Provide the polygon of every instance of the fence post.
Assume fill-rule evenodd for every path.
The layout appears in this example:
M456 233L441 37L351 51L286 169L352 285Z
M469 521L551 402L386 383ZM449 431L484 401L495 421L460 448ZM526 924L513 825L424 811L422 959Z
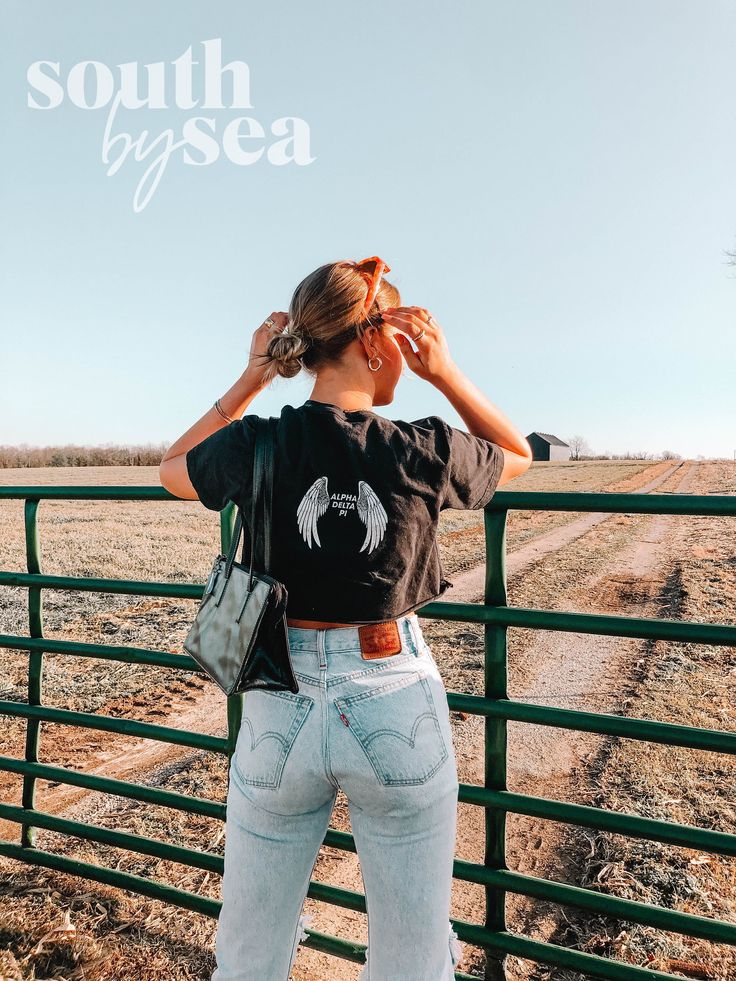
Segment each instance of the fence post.
M234 752L242 719L242 694L227 696L227 719L228 733L227 737L228 747L228 761L230 760ZM221 550L224 554L228 554L232 538L237 511L235 506L231 501L226 506L220 513ZM245 527L242 535L246 534ZM239 560L236 554L235 561Z
M486 552L485 565L486 571L484 601L486 605L506 605L506 510L485 510L484 516ZM507 626L485 623L484 628L485 660L485 698L507 699ZM485 716L485 789L500 791L507 789L507 720ZM506 827L506 812L492 805L485 808L485 846L484 863L486 867L495 870L506 869L505 839ZM494 931L506 931L505 905L506 899L505 891L497 887L485 886L486 907L485 927ZM485 981L505 981L504 955L486 950Z
M38 499L27 499L24 503L24 517L27 571L33 574L41 574L41 568L37 521ZM41 705L42 698L43 651L30 651L29 656L27 694L29 705ZM29 635L34 638L43 637L42 594L41 586L30 586L28 592ZM40 720L28 719L26 729L25 752L25 761L35 763L39 762L38 756L41 724ZM23 779L22 800L23 808L33 810L35 806L36 777L26 774ZM26 847L34 847L35 829L32 825L24 823L21 826L21 846Z

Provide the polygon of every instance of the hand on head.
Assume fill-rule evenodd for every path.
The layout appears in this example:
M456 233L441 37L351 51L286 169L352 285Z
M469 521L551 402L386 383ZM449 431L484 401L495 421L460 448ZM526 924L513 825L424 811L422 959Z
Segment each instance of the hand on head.
M414 306L386 308L381 311L381 321L394 329L394 337L409 368L420 377L433 383L440 381L453 366L451 355L442 328L427 309ZM417 345L415 351L409 337Z

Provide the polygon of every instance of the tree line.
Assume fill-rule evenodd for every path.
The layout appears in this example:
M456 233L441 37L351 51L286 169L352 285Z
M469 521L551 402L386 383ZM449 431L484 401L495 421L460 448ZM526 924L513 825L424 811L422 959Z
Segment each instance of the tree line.
M615 460L620 459L627 460L631 459L644 460L670 460L683 459L680 453L666 448L660 452L640 451L627 451L619 453L611 453L608 449L600 453L592 450L584 436L576 435L567 438L567 444L570 449L570 459L578 461L589 460L602 460L606 459Z
M169 445L163 442L137 445L121 445L107 444L99 446L84 446L72 444L61 446L0 445L0 468L70 467L137 466L158 466ZM568 438L571 460L637 459L642 460L654 460L681 459L681 455L671 450L665 450L658 453L643 451L629 451L621 453L612 453L606 450L602 453L593 452L582 435Z
M169 445L164 442L136 445L122 445L106 444L98 446L90 446L69 444L58 446L32 446L27 444L11 445L0 445L0 468L70 467L81 466L158 466Z

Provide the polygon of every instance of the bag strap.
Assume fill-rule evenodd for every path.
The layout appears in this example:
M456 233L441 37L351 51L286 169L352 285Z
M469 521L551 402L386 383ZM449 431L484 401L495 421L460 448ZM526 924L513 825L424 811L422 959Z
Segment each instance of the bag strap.
M256 421L254 449L251 524L251 555L250 559L252 576L255 540L257 532L256 515L258 502L262 491L264 476L264 440L265 426L268 420L259 417ZM225 579L229 578L242 532L245 524L242 509L238 506L236 518L225 568Z
M276 427L278 420L272 416L265 420L264 433L264 460L263 493L262 551L263 555L263 571L269 572L271 559L272 523L272 511L276 445Z
M259 417L256 421L254 453L252 502L250 530L251 534L249 581L249 589L251 589L256 551L262 556L262 570L268 572L271 560L272 510L276 447L276 436L278 419L274 417L263 418ZM225 578L229 577L244 525L242 510L239 505L226 565ZM262 500L262 519L258 521L258 507Z

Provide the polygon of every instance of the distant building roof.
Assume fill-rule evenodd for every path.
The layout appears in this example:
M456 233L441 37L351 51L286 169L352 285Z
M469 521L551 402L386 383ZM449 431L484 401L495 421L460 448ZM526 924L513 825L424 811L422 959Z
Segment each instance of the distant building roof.
M567 443L553 435L536 431L525 437L528 439L533 435L542 439L552 445L556 445L570 447Z

